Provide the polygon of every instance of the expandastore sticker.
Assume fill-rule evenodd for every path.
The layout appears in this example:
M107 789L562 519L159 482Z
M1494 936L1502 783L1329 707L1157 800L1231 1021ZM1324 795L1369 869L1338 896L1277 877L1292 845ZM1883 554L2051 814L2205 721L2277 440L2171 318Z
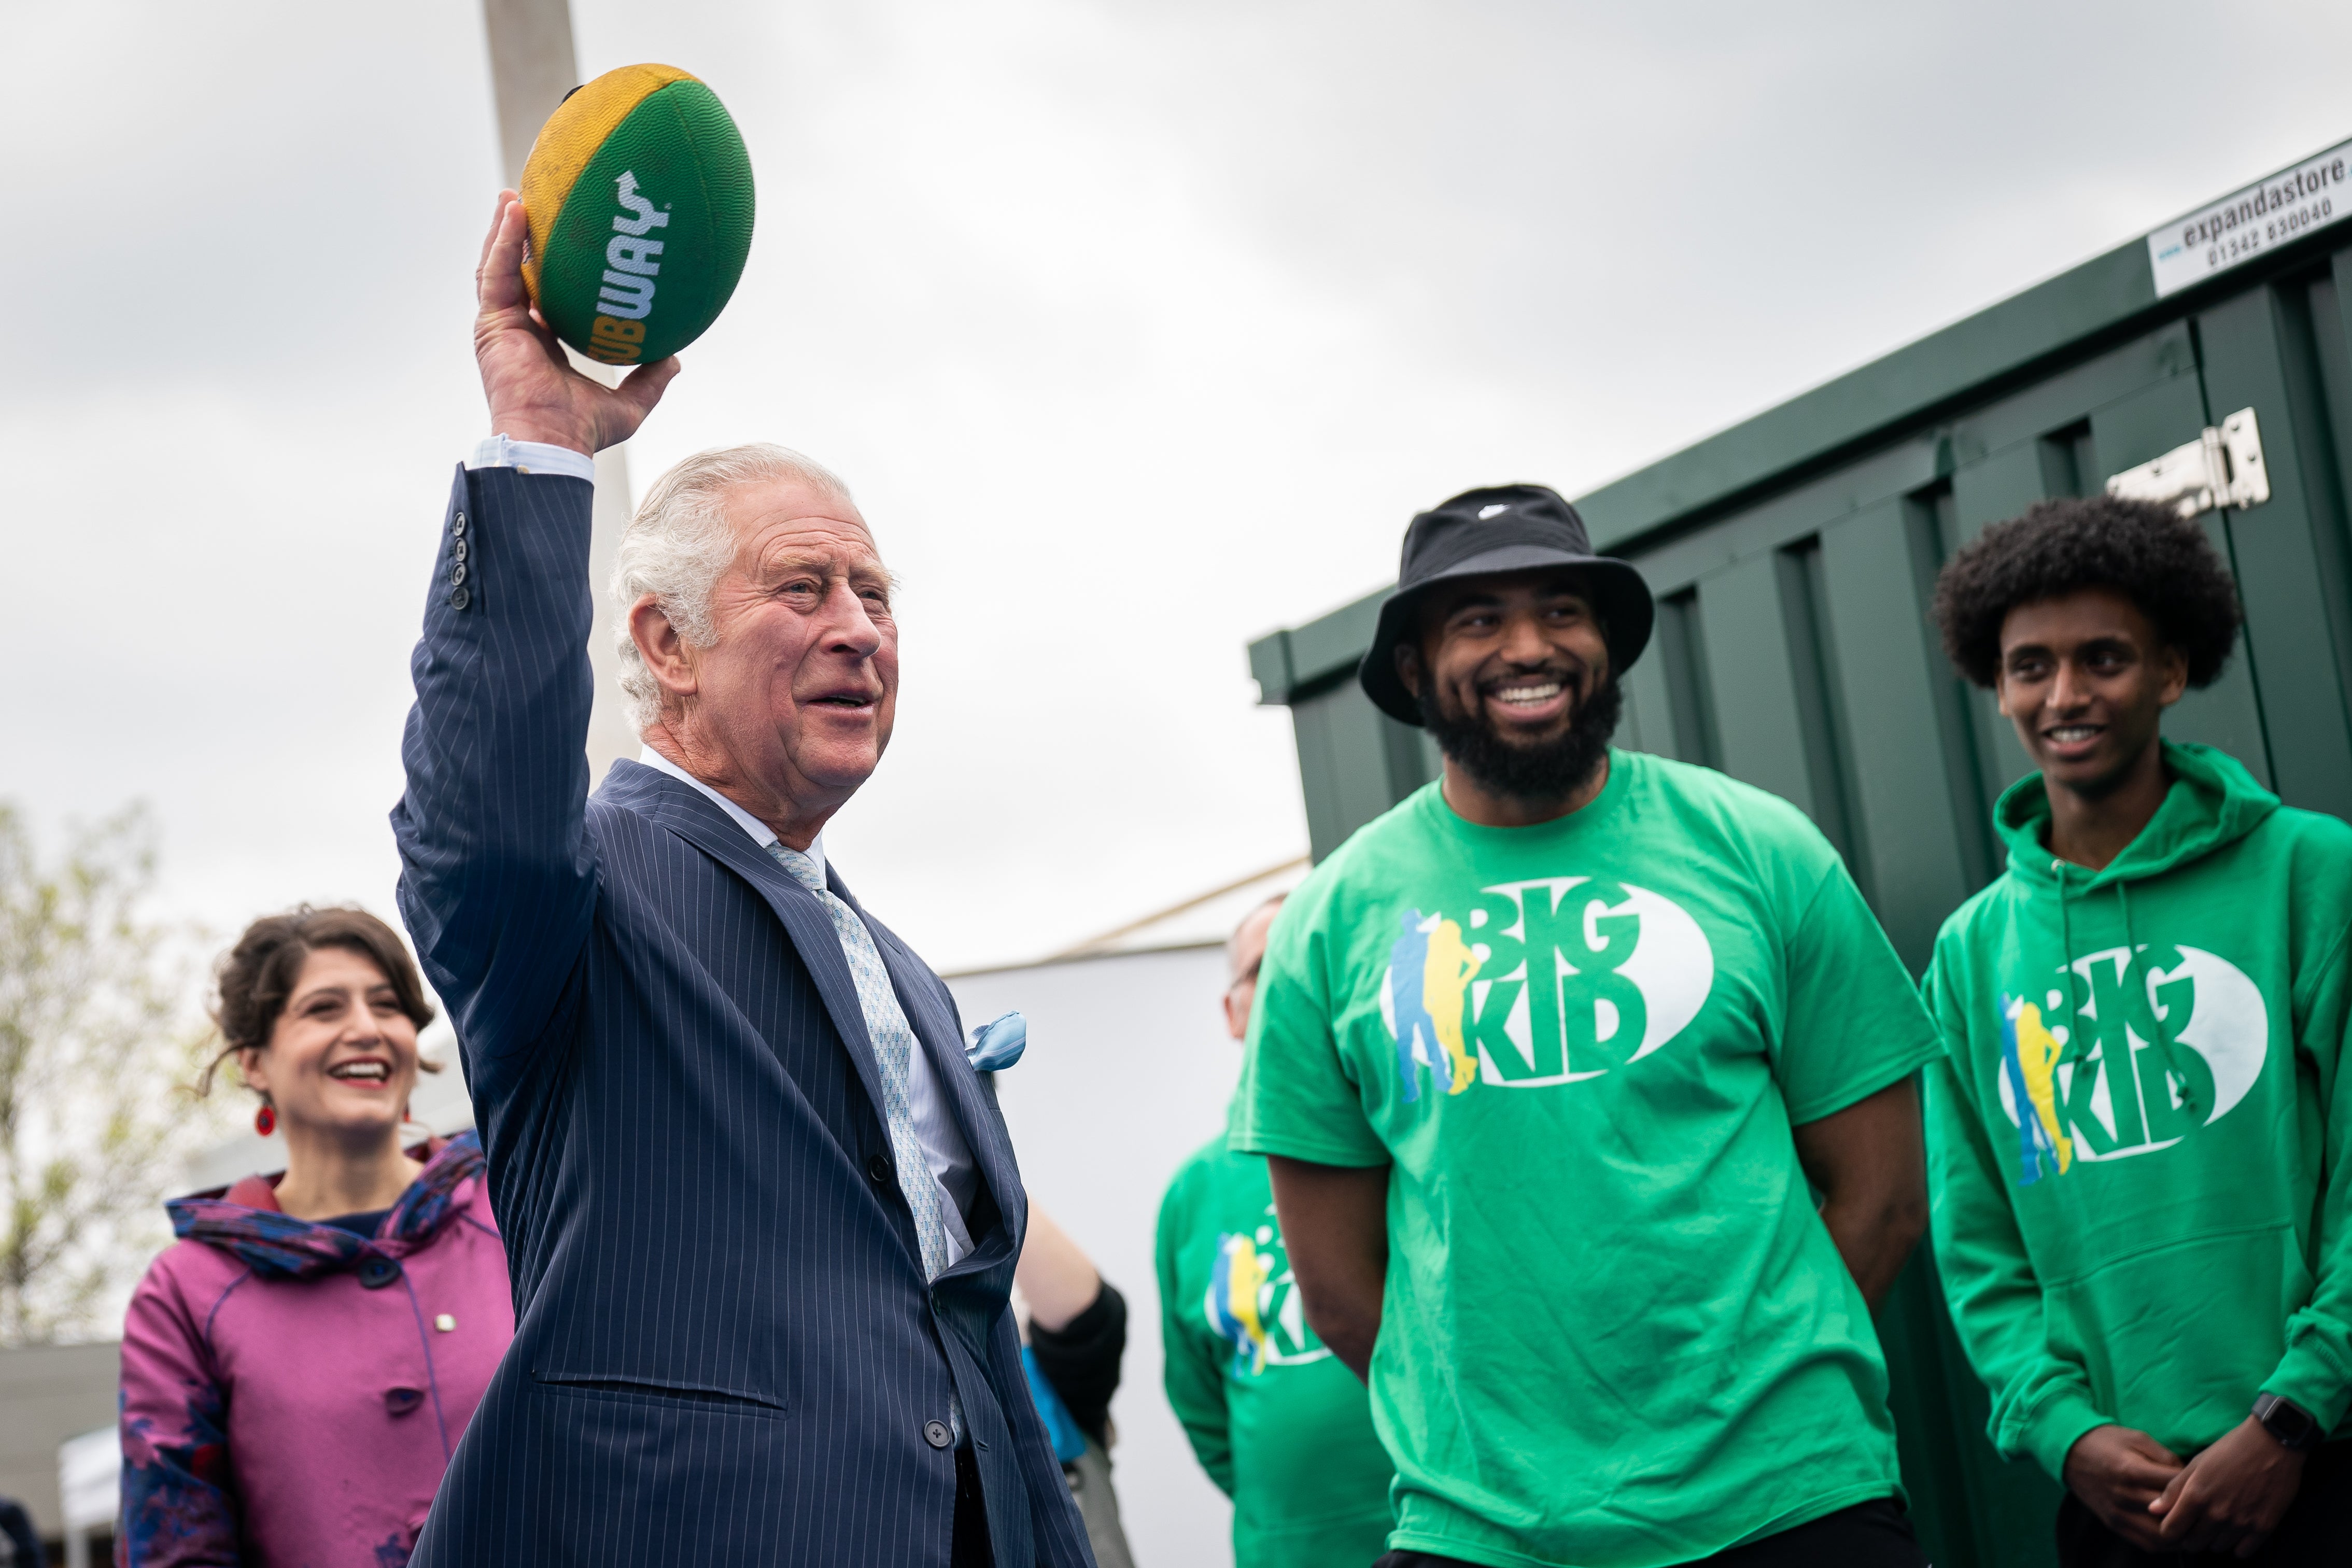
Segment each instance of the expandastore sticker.
M2234 267L2352 214L2352 141L2347 141L2151 232L2147 241L2157 296L2162 297Z

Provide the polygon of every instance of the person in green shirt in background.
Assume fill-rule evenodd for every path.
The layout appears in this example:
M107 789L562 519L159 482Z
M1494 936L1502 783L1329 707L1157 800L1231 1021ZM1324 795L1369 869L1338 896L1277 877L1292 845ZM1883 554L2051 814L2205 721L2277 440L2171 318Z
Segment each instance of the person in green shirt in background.
M1926 984L1948 1053L1926 1080L1936 1252L1958 1331L1992 1398L1991 1439L2007 1457L2033 1457L2069 1489L2058 1522L2060 1556L2069 1568L2234 1558L2296 1564L2352 1563L2352 1117L2346 943L2352 927L2352 826L2284 805L2225 753L2162 740L2163 709L2220 675L2241 621L2231 577L2200 526L2158 506L2103 497L2042 503L1958 550L1940 577L1934 606L1948 653L1967 679L1993 690L2038 772L2018 781L1995 807L2008 870L1947 921Z
M1286 1264L1264 1157L1230 1152L1222 1132L1179 1169L1160 1207L1156 1246L1167 1394L1205 1471L1234 1501L1233 1540L1236 1568L1365 1568L1382 1552L1392 1520L1387 1496L1394 1468L1374 1432L1364 1386L1308 1328ZM1276 898L1250 912L1227 941L1230 984L1223 1000L1228 1031L1236 1041L1245 1038L1267 933L1282 900Z
M1646 644L1654 605L1635 569L1593 554L1575 510L1546 487L1471 490L1415 518L1359 680L1385 713L1432 731L1444 776L1352 836L1292 894L1273 925L1231 1140L1264 1155L1307 1320L1339 1357L1370 1379L1374 1425L1398 1469L1389 1568L1469 1562L1506 1568L1655 1568L1702 1561L1743 1568L1924 1568L1902 1504L1884 1359L1869 1317L1927 1222L1915 1071L1939 1051L1916 988L1830 843L1793 806L1708 769L1611 748L1622 675Z

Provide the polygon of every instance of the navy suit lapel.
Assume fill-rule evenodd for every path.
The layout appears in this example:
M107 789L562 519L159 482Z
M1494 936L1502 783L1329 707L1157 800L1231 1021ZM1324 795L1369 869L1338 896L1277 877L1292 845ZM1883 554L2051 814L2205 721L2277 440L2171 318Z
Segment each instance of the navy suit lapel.
M852 1060L877 1118L887 1123L886 1105L871 1040L832 917L819 900L703 793L665 773L623 758L614 763L598 794L657 821L740 876L760 894L778 917L808 969ZM828 864L828 888L857 914L872 936L917 1040L925 1051L1005 1224L987 1238L974 1237L975 1249L942 1278L977 1272L1005 1262L1025 1219L1025 1205L1012 1150L955 1034L951 1014L934 998L935 976L886 928L869 916Z
M769 852L752 841L740 826L699 791L661 772L625 759L614 763L600 793L612 792L616 802L643 812L740 875L759 892L783 925L790 940L806 966L879 1119L886 1119L880 1079L862 1009L831 917L817 896L793 879Z

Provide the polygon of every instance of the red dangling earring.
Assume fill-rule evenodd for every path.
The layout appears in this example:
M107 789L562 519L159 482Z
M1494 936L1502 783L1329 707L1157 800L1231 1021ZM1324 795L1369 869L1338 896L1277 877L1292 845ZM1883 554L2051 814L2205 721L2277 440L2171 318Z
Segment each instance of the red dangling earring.
M271 1136L277 1123L272 1106L265 1102L257 1112L254 1123L257 1134L264 1137Z

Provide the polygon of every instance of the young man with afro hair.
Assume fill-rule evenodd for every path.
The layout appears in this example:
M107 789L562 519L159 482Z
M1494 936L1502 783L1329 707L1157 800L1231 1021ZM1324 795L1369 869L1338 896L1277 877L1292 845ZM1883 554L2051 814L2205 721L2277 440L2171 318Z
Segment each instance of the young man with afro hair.
M2352 990L2346 949L2352 921L2352 827L2283 805L2231 756L2161 737L2162 711L2222 671L2241 623L2231 577L2200 525L2157 506L2101 497L2042 502L1960 549L1940 576L1933 612L1960 674L1992 691L2039 770L2005 791L1994 810L2008 869L1946 922L1925 986L1947 1052L1927 1069L1926 1100L1935 1248L1956 1326L1991 1396L1990 1436L2005 1457L2032 1457L2065 1485L2058 1552L2069 1568L2192 1561L2352 1562Z

